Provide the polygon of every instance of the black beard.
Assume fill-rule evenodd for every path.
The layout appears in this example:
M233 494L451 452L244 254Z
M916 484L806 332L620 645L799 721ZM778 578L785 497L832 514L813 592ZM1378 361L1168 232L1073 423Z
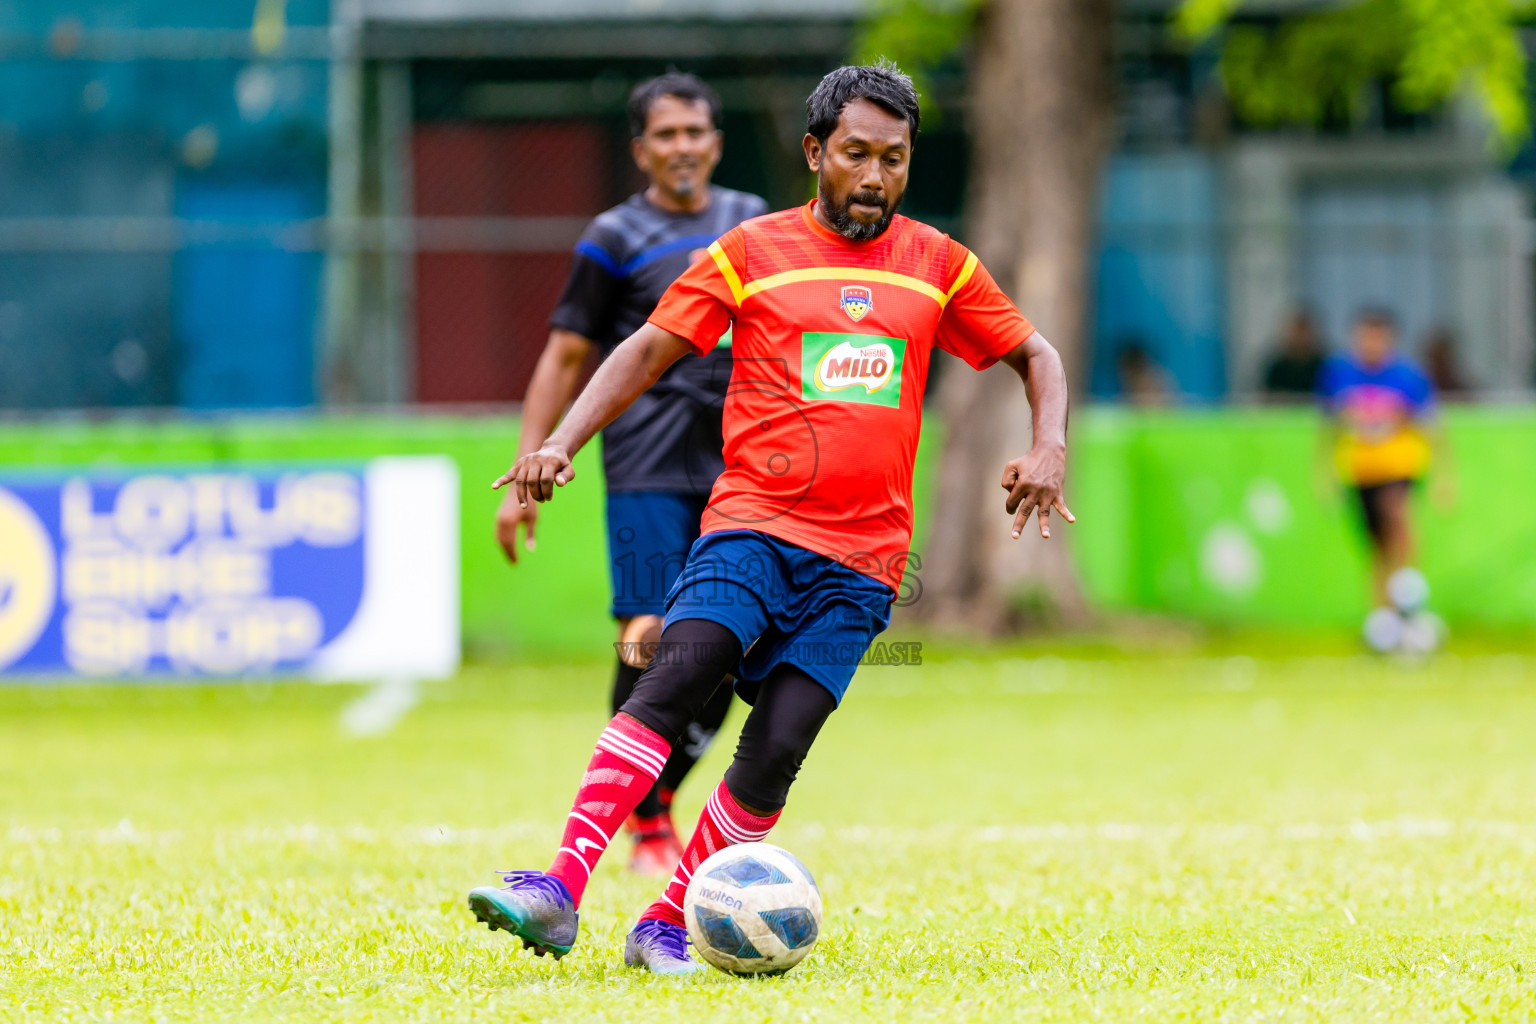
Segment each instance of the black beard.
M828 221L836 232L852 241L863 242L875 239L886 231L900 206L903 197L898 197L894 204L888 204L886 198L873 193L851 193L841 207L832 201L822 185L818 182L818 197L824 209ZM848 208L854 201L880 206L885 210L880 219L874 222L863 222L852 217Z

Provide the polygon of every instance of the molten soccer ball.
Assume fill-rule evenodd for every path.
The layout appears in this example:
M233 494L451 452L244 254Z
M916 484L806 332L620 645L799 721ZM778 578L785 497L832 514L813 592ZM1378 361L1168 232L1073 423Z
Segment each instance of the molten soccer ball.
M684 914L690 940L702 958L717 968L733 974L783 973L803 959L818 938L822 915L821 895L814 879L802 863L784 849L765 843L748 843L725 848L704 860L692 874L684 899Z

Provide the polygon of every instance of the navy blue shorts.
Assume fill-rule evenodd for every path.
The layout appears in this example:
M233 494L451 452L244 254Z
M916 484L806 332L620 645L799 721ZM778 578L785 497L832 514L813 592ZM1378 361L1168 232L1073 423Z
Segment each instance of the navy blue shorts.
M666 624L685 619L708 619L733 630L745 650L735 690L749 704L754 702L758 684L779 664L793 664L830 691L839 704L873 639L888 626L894 591L880 580L846 567L830 558L755 530L734 530L708 533L693 543L686 568L667 597Z
M612 601L611 614L616 618L664 614L668 594L686 562L691 546L699 536L702 515L709 496L669 492L622 492L607 495L607 518Z

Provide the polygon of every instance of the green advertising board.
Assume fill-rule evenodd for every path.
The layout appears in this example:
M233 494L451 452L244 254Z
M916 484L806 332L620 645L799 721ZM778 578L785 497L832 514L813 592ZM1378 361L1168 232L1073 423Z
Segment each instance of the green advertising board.
M1069 500L1080 521L1064 531L1091 599L1104 610L1141 609L1221 623L1355 628L1368 606L1367 562L1354 508L1337 488L1321 486L1316 469L1319 423L1311 410L1129 411L1100 406L1074 418ZM461 474L462 619L468 656L561 656L610 643L601 462L595 445L577 458L577 480L540 512L537 549L510 568L493 540L492 524L499 497L488 484L510 462L517 423L507 416L412 415L31 422L0 427L0 466L7 469L339 461L389 454L444 454L456 460ZM1450 623L1508 628L1536 622L1536 517L1528 507L1536 493L1536 411L1465 407L1446 414L1458 493L1444 508L1422 493L1416 499L1425 570L1433 586L1433 605ZM924 546L929 472L938 440L931 416L917 475L918 551Z
M466 657L560 655L611 641L602 520L602 477L598 448L583 452L575 462L580 486L570 487L539 521L540 549L514 569L508 567L493 538L493 521L499 498L489 483L506 468L515 447L517 423L512 417L423 416L393 417L271 417L11 424L0 429L0 467L71 468L161 465L178 466L342 461L389 454L445 454L457 462L461 479L460 520L462 615Z
M1073 506L1083 519L1074 534L1075 552L1090 593L1102 606L1147 609L1216 622L1356 627L1369 607L1369 563L1355 499L1318 470L1322 423L1312 410L1124 411L1097 408L1082 418L1077 430ZM1536 413L1523 409L1453 408L1445 414L1454 494L1442 502L1426 486L1413 498L1422 565L1432 585L1432 607L1450 622L1503 628L1536 623L1536 521L1527 504L1536 496Z

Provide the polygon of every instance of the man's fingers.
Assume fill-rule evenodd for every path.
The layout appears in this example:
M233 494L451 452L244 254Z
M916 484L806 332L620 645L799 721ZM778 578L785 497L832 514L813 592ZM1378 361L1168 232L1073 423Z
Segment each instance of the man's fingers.
M1062 498L1058 496L1053 503L1054 508L1060 512L1069 523L1075 523L1075 517L1067 506Z
M510 469L492 482L492 490L498 490L513 480L513 469Z
M1012 538L1019 539L1031 513L1036 508L1036 502L1032 496L1017 510L1012 527Z
M1048 505L1041 505L1038 510L1037 518L1042 539L1049 539L1050 535L1049 524L1049 519L1052 508Z
M1009 496L1005 504L1005 510L1011 513L1015 511L1026 498L1030 496L1033 488L1024 478L1018 478L1010 490Z
M1005 467L1002 479L1001 485L1004 490L1012 491L1019 477L1019 472L1017 468L1010 464Z
M497 543L510 563L515 564L517 560L515 548L516 536L516 515L508 501L498 511L495 521L495 538Z
M526 508L528 497L526 483L522 478L521 471L513 478L513 487L515 496L520 507Z
M541 461L538 474L536 495L538 501L547 501L553 496L554 486L555 468L553 464L547 461Z

